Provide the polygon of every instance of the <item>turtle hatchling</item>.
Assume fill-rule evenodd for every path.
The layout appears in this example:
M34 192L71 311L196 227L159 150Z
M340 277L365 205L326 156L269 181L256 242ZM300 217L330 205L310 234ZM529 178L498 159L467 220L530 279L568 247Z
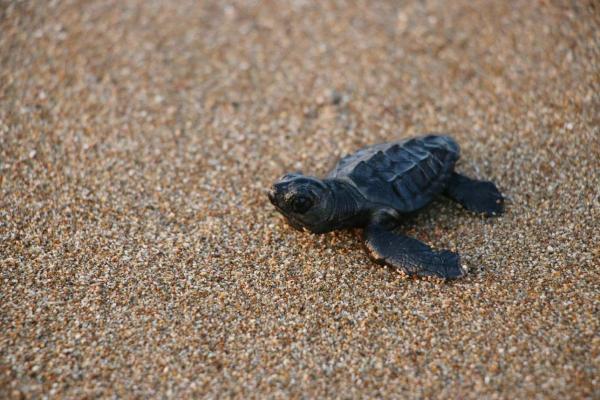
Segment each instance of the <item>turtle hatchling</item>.
M460 153L458 144L449 136L431 134L425 136L367 147L341 159L327 177L322 179L297 173L286 174L273 185L268 194L270 201L294 228L315 233L324 233L339 229L364 228L364 238L367 250L375 261L400 269L410 275L429 276L451 279L462 277L465 273L458 254L447 250L436 251L420 241L397 232L397 228L403 217L424 207L438 196L444 195L457 202L470 211L490 216L502 214L505 200L493 182L472 179L454 171Z

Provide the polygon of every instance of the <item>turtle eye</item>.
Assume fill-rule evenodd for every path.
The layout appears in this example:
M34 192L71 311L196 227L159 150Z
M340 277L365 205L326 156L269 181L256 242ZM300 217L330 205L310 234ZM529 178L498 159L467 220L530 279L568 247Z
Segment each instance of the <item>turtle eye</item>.
M303 196L297 196L295 197L294 197L291 204L292 208L295 213L302 214L306 212L313 206L313 202L309 197Z

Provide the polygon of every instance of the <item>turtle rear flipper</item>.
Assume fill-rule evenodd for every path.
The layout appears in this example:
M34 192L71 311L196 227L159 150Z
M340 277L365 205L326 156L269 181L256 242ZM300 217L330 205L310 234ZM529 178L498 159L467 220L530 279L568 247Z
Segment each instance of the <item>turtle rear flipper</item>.
M447 184L445 195L462 205L467 210L491 216L503 214L504 209L504 198L497 188L495 184L489 181L479 181L457 173L453 173Z
M465 273L460 264L459 255L447 250L436 252L424 243L410 237L395 233L381 224L373 223L366 228L365 233L366 246L372 258L378 262L387 264L400 269L410 275L425 276L435 276L447 279L461 278Z

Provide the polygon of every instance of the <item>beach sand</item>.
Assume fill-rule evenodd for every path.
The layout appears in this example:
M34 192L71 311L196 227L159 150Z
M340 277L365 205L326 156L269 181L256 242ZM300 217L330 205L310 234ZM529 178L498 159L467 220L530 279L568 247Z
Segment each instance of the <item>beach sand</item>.
M600 12L596 1L529 1L282 2L104 1L0 1L0 398L190 397L395 398L592 398L600 396L600 230ZM416 279L371 262L363 250L360 230L313 235L292 230L269 203L264 191L282 173L296 170L323 176L341 156L368 145L426 133L443 132L453 135L462 147L461 172L495 182L511 201L504 216L490 220L467 212L448 200L440 200L403 224L404 231L438 249L458 250L470 274L456 282Z

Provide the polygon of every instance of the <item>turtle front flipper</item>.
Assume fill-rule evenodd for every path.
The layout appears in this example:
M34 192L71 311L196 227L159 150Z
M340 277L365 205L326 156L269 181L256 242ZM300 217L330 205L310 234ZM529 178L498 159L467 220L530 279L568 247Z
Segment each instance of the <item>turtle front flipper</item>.
M459 254L446 250L438 252L433 250L424 243L413 238L396 233L384 224L374 222L365 229L365 238L366 246L372 258L377 262L387 264L400 269L410 275L425 276L434 276L446 279L453 279L463 277L465 272L460 265Z

